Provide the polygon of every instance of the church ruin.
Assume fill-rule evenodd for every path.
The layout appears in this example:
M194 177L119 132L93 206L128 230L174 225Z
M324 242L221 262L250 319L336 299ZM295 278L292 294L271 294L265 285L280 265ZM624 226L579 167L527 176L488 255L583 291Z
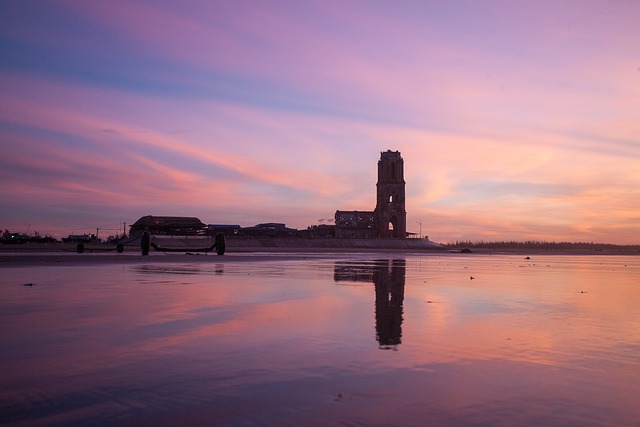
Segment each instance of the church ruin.
M404 162L399 151L387 151L382 153L378 162L378 173L376 206L374 211L335 211L335 230L337 238L374 238L378 237L399 238L406 238L406 230L405 190L404 171Z

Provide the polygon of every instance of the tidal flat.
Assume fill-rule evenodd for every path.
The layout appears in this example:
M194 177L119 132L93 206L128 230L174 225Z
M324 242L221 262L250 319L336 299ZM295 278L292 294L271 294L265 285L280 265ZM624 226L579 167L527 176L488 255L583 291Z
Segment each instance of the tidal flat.
M560 425L603 426L639 425L640 413L640 256L515 255L364 253L308 254L298 256L260 254L190 257L184 255L125 258L83 258L82 262L46 262L46 254L31 263L5 263L0 268L0 424L37 426L60 425L426 425Z

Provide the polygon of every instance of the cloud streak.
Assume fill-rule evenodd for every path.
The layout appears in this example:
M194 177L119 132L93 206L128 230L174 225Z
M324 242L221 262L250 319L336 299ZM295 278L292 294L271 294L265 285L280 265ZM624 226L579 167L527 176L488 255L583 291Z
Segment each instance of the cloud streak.
M432 2L408 2L400 4L324 2L316 4L193 1L179 7L172 2L115 2L104 4L70 1L33 8L13 2L0 19L0 40L7 54L0 64L1 191L2 227L19 229L26 221L63 235L76 224L126 218L130 222L147 213L200 216L205 222L252 224L278 220L300 229L332 215L336 209L372 209L375 204L376 164L380 150L400 149L406 162L408 226L419 221L433 240L530 239L638 243L640 237L638 192L640 136L640 30L636 29L640 10L633 2L617 2L609 7L584 2L465 2L464 7Z

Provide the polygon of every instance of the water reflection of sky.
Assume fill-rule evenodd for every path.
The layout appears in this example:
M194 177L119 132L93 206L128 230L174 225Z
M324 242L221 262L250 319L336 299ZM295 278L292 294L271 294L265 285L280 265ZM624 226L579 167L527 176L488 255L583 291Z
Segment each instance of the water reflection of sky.
M635 400L640 388L640 263L636 257L562 257L475 256L335 257L331 259L283 260L246 263L216 262L3 268L0 292L1 332L1 422L15 425L85 423L132 424L336 424L478 424L631 425L640 419Z

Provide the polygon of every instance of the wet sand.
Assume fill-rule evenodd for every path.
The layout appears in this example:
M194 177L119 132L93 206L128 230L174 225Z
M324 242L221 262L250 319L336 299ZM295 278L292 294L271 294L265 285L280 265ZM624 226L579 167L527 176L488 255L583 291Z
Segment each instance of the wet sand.
M86 243L84 253L77 253L77 243L38 244L30 243L19 245L0 245L0 267L36 265L80 265L96 263L106 264L169 263L181 262L200 263L221 262L230 263L260 261L299 260L322 258L331 259L337 256L365 254L378 254L384 257L390 254L442 254L447 252L434 243L426 241L388 241L379 246L373 241L362 240L358 241L317 241L297 239L259 239L227 240L227 248L225 254L221 256L214 252L189 252L189 246L206 246L193 239L171 239L166 246L185 247L185 252L164 252L152 250L147 256L141 256L139 243L135 241L125 246L123 253L117 253L115 245Z
M408 254L373 252L237 253L210 255L115 253L5 253L0 284L0 310L2 317L0 360L0 423L10 425L425 425L634 425L640 417L636 396L640 393L640 312L640 257L509 255L420 253Z
M365 256L369 257L376 256L384 258L393 255L400 256L408 254L407 251L396 249L363 249L356 251L338 248L334 249L308 249L295 252L283 250L274 250L266 251L262 248L244 248L240 251L230 250L221 256L214 253L200 253L180 252L172 253L150 252L148 256L143 256L138 252L133 250L120 254L114 251L106 252L90 251L80 254L73 250L48 252L44 251L18 251L0 252L0 267L51 266L61 265L124 264L199 263L197 264L218 263L265 262L272 262L290 260L302 260L325 259ZM431 253L437 255L443 252Z
M387 257L392 256L434 256L451 255L463 257L471 255L518 255L523 257L544 256L583 256L640 255L637 251L617 249L596 252L588 249L564 250L550 251L518 248L497 250L481 249L474 249L471 254L461 253L459 249L441 250L409 250L402 248L364 248L316 247L310 246L294 248L250 246L229 247L224 255L220 256L213 252L206 253L178 252L174 253L150 252L148 256L142 256L137 245L126 246L124 253L117 253L114 247L103 245L88 245L84 253L80 254L76 252L76 244L58 244L56 245L0 245L0 267L47 265L125 264L154 263L207 263L218 262L231 263L259 261L263 262L289 260L328 259L359 255Z

